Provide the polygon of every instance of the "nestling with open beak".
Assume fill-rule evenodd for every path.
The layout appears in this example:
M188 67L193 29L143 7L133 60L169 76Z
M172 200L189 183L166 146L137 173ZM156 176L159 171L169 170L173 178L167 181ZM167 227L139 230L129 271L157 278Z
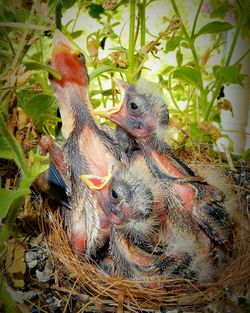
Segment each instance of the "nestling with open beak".
M212 280L214 270L210 256L210 249L203 242L203 238L199 239L193 227L188 228L193 230L185 233L179 232L168 218L164 209L165 204L161 189L157 182L150 172L143 159L137 159L133 164L121 171L116 171L111 175L104 177L89 175L82 175L81 178L86 185L96 194L103 209L111 223L110 254L112 258L114 267L112 274L144 282L147 286L152 288L156 286L152 281L161 275L180 277L199 280L198 282Z
M108 118L128 132L132 136L133 136L140 147L150 169L166 188L172 190L167 198L171 209L176 210L171 203L173 194L176 194L181 201L181 205L188 211L191 212L193 217L196 221L213 241L220 245L228 242L231 235L231 223L227 213L223 205L224 198L222 193L213 186L208 184L195 175L195 173L183 162L176 157L171 149L165 142L165 137L169 116L168 109L156 84L142 80L133 85L120 80L116 80L118 85L122 90L123 98L118 107L110 109L94 111L97 115Z
M80 182L80 174L86 174L107 175L108 171L108 164L111 163L118 166L126 161L126 157L122 152L117 142L105 131L99 127L92 115L92 109L88 94L88 86L89 80L84 56L71 47L64 37L57 31L54 42L52 52L52 57L50 61L50 66L62 75L60 80L50 75L50 80L58 101L60 112L62 119L62 132L66 142L64 148L64 153L66 161L68 165L68 177L71 182L71 197L72 209L69 214L68 229L69 236L74 252L79 255L85 253L88 255L95 255L96 250L106 242L109 237L109 222L96 199L85 185Z

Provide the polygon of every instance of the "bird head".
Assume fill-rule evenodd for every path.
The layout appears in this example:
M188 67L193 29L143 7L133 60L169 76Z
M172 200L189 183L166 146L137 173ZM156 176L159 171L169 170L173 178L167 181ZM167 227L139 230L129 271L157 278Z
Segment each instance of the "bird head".
M49 66L60 74L61 79L56 78L51 73L49 76L50 81L59 105L60 114L62 119L62 134L65 139L69 137L76 125L76 121L81 118L79 112L85 107L90 112L92 112L92 106L89 98L88 91L89 80L84 55L72 47L69 43L63 36L58 29L55 33L52 49L51 57L49 61Z
M54 69L61 75L61 79L57 79L57 78L50 74L49 78L55 90L59 86L64 89L69 85L73 86L80 94L84 100L88 100L87 91L89 83L89 79L86 66L86 61L84 55L77 50L72 47L59 30L56 30L52 47L51 57L48 63Z
M135 221L147 219L152 211L153 203L153 191L145 184L144 180L138 177L132 166L132 168L117 171L104 177L89 175L82 175L81 179L96 195L103 210L110 220L111 223L117 225L123 225Z
M95 110L95 114L109 119L124 129L134 137L138 139L146 141L155 133L159 132L162 126L165 127L169 119L169 113L166 105L160 93L156 84L145 80L138 81L135 85L126 83L126 82L118 79L114 79L121 92L121 101L117 107L109 109Z

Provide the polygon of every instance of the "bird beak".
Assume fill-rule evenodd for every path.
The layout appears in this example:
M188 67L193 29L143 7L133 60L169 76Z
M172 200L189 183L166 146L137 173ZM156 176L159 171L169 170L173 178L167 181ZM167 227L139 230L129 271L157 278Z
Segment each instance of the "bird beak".
M72 47L59 30L56 30L55 33L52 45L52 57L56 56L57 54L62 52L64 51L69 53L73 55L75 55L79 54L79 51L78 51Z
M70 48L72 48L69 45L68 41L65 38L59 30L57 29L55 32L54 36L53 45L54 46L56 46L60 44L67 46Z
M125 81L116 78L112 78L112 79L118 87L121 95L121 100L117 107L109 108L105 108L101 110L99 109L94 110L94 114L98 116L103 117L109 119L111 119L112 115L119 113L123 105L123 102L124 98L128 85Z
M90 190L101 190L107 185L110 180L112 176L112 173L110 173L106 176L102 176L88 175L81 175L80 178L87 186Z

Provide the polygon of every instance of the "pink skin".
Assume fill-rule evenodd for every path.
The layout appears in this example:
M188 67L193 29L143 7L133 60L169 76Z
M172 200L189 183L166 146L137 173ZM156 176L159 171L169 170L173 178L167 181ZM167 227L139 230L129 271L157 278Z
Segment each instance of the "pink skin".
M57 168L62 173L66 173L68 169L68 167L65 161L64 155L59 146L53 139L47 136L42 136L40 142L40 146L42 149L42 153L44 154L49 153L50 157L53 161Z
M185 177L185 175L177 168L173 162L171 162L171 158L166 155L161 154L156 151L151 151L151 156L165 173L172 176L179 178ZM181 198L186 209L190 211L192 210L192 208L196 194L195 188L188 184L180 184L174 183L176 190ZM115 113L110 116L110 120L122 127L126 129L126 127L123 122L126 121L127 114L126 106L122 103L121 109ZM128 132L144 141L148 140L148 133L140 129L135 134L131 129L127 129ZM153 128L154 121L148 117L146 124L149 125L149 128Z
M50 81L57 97L64 100L60 109L63 125L62 131L65 138L68 138L74 127L74 113L67 104L67 99L70 99L71 93L74 92L78 93L91 112L92 108L89 100L88 91L89 80L86 66L84 58L79 54L75 52L71 46L58 31L55 36L52 52L52 56L50 62L50 66L54 69L61 75L61 79L58 79L50 75ZM106 163L106 152L102 143L98 141L93 131L87 126L83 128L79 145L80 149L84 144L84 153L88 155L90 169L94 174L96 169L98 175L105 175L107 172ZM86 249L87 238L85 221L83 216L72 216L70 218L71 222L70 237L72 248L76 255L82 255ZM110 226L109 221L103 212L100 207L97 207L100 225L99 235L100 239L109 238L109 230ZM53 152L51 157L55 158L56 164L62 162L62 173L66 173L67 169L61 159L61 154L53 155ZM44 142L44 147L45 145L49 150L52 144Z

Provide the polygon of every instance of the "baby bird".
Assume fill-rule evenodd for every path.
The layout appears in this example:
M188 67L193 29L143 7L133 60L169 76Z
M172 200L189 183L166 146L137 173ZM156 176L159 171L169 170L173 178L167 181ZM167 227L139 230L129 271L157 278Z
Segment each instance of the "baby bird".
M109 119L124 129L135 139L141 150L151 170L154 174L161 182L170 196L165 195L168 202L168 208L172 208L175 212L177 207L183 206L187 211L191 212L193 217L196 221L213 241L220 245L228 242L231 235L231 225L228 215L223 206L224 196L219 190L203 181L183 162L176 157L171 149L165 142L165 135L169 118L169 113L166 105L156 85L147 81L139 81L134 85L118 80L118 85L122 90L123 98L118 107L101 111L97 109L96 114ZM174 194L178 195L174 201L174 208L172 203ZM172 215L178 220L178 214ZM182 202L175 206L180 201Z
M62 119L62 133L66 141L63 151L65 156L65 160L68 165L68 177L71 182L71 198L72 208L69 214L68 229L70 239L74 252L78 255L85 253L90 256L95 255L97 249L105 243L109 237L109 222L102 210L99 204L87 187L80 183L80 174L86 174L107 175L109 163L116 165L125 162L126 157L122 152L117 142L105 131L99 127L92 115L92 109L88 94L88 88L89 80L84 56L72 48L58 30L55 37L50 64L50 66L62 75L60 80L50 75L50 81L57 98Z
M197 236L194 232L186 232L184 235L176 229L174 224L169 220L164 208L164 199L161 188L149 170L143 159L138 158L127 168L104 177L89 175L82 175L81 179L97 196L105 213L109 219L111 224L110 252L113 262L113 270L112 274L141 281L148 287L152 288L156 286L153 280L157 279L160 275L164 275L195 279L201 282L213 279L214 270L210 256L209 248Z

